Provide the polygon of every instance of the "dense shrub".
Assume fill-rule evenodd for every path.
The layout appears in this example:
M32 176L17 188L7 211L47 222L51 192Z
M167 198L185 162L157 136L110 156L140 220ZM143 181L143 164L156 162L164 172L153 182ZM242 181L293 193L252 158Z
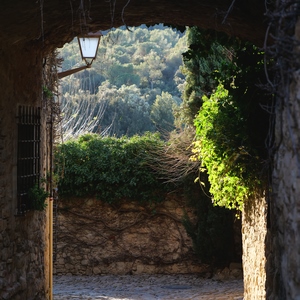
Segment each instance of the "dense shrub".
M254 176L252 169L257 159L247 144L247 140L245 120L242 116L239 108L232 97L228 95L228 92L221 84L210 98L203 97L203 104L198 115L195 120L196 132L198 139L194 144L194 151L197 155L196 156L206 168L209 176L210 188L215 204L229 208L235 208L242 209L244 199L250 194L252 187L257 180Z
M130 138L124 137L120 138L108 137L103 138L95 134L89 134L81 136L78 140L69 141L64 144L59 145L56 150L55 161L56 172L60 178L58 185L60 195L65 196L77 196L81 197L90 196L95 196L104 201L111 203L124 198L141 201L161 201L163 194L171 187L162 182L159 177L153 169L148 163L148 159L149 151L154 148L162 148L164 145L157 134L147 134L141 137L135 136Z
M265 61L264 53L252 44L236 39L232 39L209 30L202 31L197 28L193 28L188 31L189 50L184 54L184 68L187 79L182 112L186 120L190 120L196 128L195 144L193 144L194 158L201 163L200 173L207 173L214 204L228 208L242 210L244 200L261 192L267 188L267 182L270 158L266 145L272 142L272 132L269 128L269 111L265 108L272 108L272 95L262 88L265 81L264 65L273 63Z

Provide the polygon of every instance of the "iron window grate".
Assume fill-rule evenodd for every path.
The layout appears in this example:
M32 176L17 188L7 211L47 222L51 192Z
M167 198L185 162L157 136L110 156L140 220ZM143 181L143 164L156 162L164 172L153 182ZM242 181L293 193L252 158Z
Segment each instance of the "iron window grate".
M28 196L28 191L36 184L40 185L40 148L41 140L40 136L41 118L41 109L37 107L32 107L20 106L18 113L18 127L17 172L17 195L18 199L17 210L17 215L24 215L26 211L32 209Z

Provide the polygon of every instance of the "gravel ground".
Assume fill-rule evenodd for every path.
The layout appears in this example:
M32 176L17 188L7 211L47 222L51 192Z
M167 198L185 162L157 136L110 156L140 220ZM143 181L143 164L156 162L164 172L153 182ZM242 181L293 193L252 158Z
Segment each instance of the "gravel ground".
M93 300L117 300L121 299L126 300L145 300L156 299L165 300L169 299L184 300L198 300L202 299L219 300L243 300L243 280L230 280L222 281L210 279L203 279L196 275L126 275L122 276L114 275L102 275L100 276L54 276L54 300L86 299Z

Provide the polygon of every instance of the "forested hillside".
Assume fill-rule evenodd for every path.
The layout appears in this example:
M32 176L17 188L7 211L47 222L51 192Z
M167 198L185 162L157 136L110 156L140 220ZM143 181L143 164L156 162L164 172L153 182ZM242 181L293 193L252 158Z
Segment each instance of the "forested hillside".
M101 40L97 58L94 62L92 68L65 78L61 80L61 93L62 111L64 116L63 129L65 138L76 136L87 131L116 136L142 134L147 131L159 131L164 133L174 129L174 119L173 112L181 102L181 96L185 82L185 78L181 71L182 61L182 53L187 50L185 34L161 24L149 28L145 26L127 29L121 28L105 33ZM77 39L61 48L60 55L63 59L62 69L66 70L82 65Z

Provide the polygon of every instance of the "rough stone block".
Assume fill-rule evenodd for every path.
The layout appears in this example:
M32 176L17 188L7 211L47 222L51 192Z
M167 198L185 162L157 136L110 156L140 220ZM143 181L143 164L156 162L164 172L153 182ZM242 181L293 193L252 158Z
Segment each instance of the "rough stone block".
M87 259L83 259L85 260L81 260L81 265L86 266L90 263L89 262Z
M126 228L118 233L110 231L102 222L94 223L90 228L84 225L84 231L70 215L64 215L63 209L59 217L59 223L60 225L58 238L59 242L57 249L57 260L55 264L57 273L65 267L65 263L71 263L74 267L74 271L77 275L90 273L96 275L99 271L102 274L107 273L124 274L130 271L134 273L153 273L158 272L173 273L177 270L183 273L187 272L191 269L190 265L196 260L187 261L187 263L179 267L173 269L174 261L178 261L182 257L193 257L192 242L185 232L183 225L178 221L177 225L167 216L163 217L158 215L144 222L138 222L132 226L128 226L145 210L145 208L126 202L122 208L114 208L98 200L76 200L72 199L72 205L71 209L75 211L80 208L80 214L87 215L106 220L106 223L115 228ZM160 206L161 211L173 215L175 219L181 220L182 208L178 208L178 203L182 204L182 199L178 200L170 198L166 203L167 207ZM76 236L71 243L66 244L64 236L73 237L76 231ZM61 261L62 257L71 259ZM136 257L142 258L134 263ZM89 247L85 244L94 245ZM65 272L70 271L69 267ZM189 208L185 208L188 212Z
M97 267L94 267L93 270L93 274L97 275L100 274L101 274L101 268Z

